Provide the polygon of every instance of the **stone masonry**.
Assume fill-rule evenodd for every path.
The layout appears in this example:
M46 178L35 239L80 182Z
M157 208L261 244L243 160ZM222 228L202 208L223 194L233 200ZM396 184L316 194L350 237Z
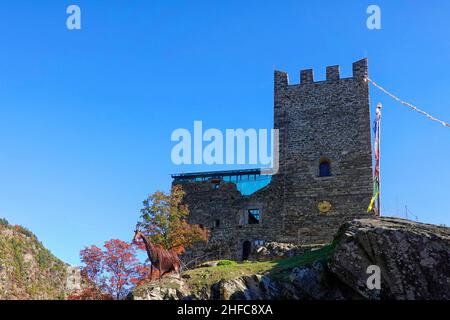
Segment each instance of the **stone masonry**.
M182 184L190 211L190 223L199 224L212 231L208 243L197 245L184 256L186 261L196 258L200 261L218 259L248 259L250 252L263 242L281 242L297 244L312 245L330 242L341 224L349 220L366 217L366 212L372 193L372 163L369 91L368 82L364 80L368 74L367 58L353 63L353 77L340 79L339 66L326 67L326 81L314 82L313 70L300 71L300 84L289 84L287 72L274 71L274 128L279 129L280 165L279 171L267 186L248 196L242 195L237 189L235 183L213 178ZM258 223L249 224L249 209L259 211L260 217ZM184 175L174 176L173 184L181 182ZM321 204L325 204L325 209L320 209Z

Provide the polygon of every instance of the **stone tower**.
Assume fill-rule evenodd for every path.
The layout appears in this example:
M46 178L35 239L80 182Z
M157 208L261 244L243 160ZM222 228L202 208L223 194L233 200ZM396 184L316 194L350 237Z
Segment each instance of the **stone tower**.
M198 261L216 259L246 259L257 246L270 241L310 245L330 242L341 224L346 221L367 216L366 212L372 193L372 162L369 95L369 88L366 80L368 69L367 58L353 63L353 77L341 78L338 66L327 67L325 81L314 82L313 70L300 71L300 84L289 84L287 73L275 71L274 88L274 128L279 130L279 172L270 177L270 183L251 194L244 194L239 186L243 180L247 183L260 180L262 174L259 169L236 171L204 172L174 175L173 184L181 184L186 193L185 200L190 210L190 222L200 225L212 231L208 244L199 244L185 256L190 258L201 257Z
M340 78L339 66L326 67L326 81L314 82L313 70L301 70L300 75L300 84L289 85L287 73L275 71L274 90L274 127L280 131L280 167L279 174L275 176L272 181L283 186L283 228L288 235L297 234L299 239L327 238L326 233L334 230L342 221L365 212L372 194L372 162L369 93L368 82L364 80L368 75L368 63L366 58L353 64L353 78ZM320 204L331 207L327 210L317 210Z

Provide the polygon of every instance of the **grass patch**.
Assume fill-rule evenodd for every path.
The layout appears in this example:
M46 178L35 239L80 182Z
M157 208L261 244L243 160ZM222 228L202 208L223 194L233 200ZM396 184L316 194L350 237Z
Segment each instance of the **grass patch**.
M212 267L199 268L186 271L184 275L189 286L199 288L208 287L222 280L229 280L248 275L265 273L275 266L276 262L247 262L239 263L235 262L231 264Z
M226 260L220 260L217 262L217 266L232 266L237 265L237 262L236 261Z
M295 268L301 266L307 266L311 264L316 261L324 261L328 260L331 256L335 247L335 243L327 245L318 250L308 252L301 255L281 260L278 261L276 265L273 269L269 271L269 274L272 278L280 280L287 280L290 274L291 270Z
M189 286L199 289L205 287L209 287L213 284L223 280L229 280L238 278L244 276L248 276L256 274L267 275L276 280L283 280L288 279L291 270L296 267L309 265L318 260L323 261L328 259L331 255L335 246L334 244L329 244L318 250L313 251L297 256L280 260L259 262L243 262L239 263L234 261L226 260L220 260L216 267L207 267L194 269L184 272L185 278Z

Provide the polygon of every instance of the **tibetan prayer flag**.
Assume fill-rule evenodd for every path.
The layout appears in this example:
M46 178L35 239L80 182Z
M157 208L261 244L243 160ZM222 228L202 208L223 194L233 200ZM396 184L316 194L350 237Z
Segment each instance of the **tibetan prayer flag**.
M376 112L376 117L374 123L374 136L375 134L374 143L374 148L375 164L373 180L374 180L373 187L373 195L368 208L367 212L372 211L374 206L375 200L379 197L380 191L380 132L381 110L381 104L378 104Z

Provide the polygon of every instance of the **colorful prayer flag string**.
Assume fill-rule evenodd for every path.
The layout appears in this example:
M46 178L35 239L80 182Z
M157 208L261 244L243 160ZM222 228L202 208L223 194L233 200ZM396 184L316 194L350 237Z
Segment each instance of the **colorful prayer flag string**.
M367 212L371 212L373 210L375 201L377 198L379 201L380 191L380 135L381 113L382 105L379 103L376 110L376 116L374 122L374 129L373 127L375 137L374 142L375 167L374 174L373 195L368 208ZM378 215L380 212L380 205L378 201Z
M366 78L370 83L395 100L406 106L419 113L429 118L430 120L435 121L445 126L450 128L450 123L443 121L432 116L426 112L416 107L409 103L402 100L379 85L369 78Z

